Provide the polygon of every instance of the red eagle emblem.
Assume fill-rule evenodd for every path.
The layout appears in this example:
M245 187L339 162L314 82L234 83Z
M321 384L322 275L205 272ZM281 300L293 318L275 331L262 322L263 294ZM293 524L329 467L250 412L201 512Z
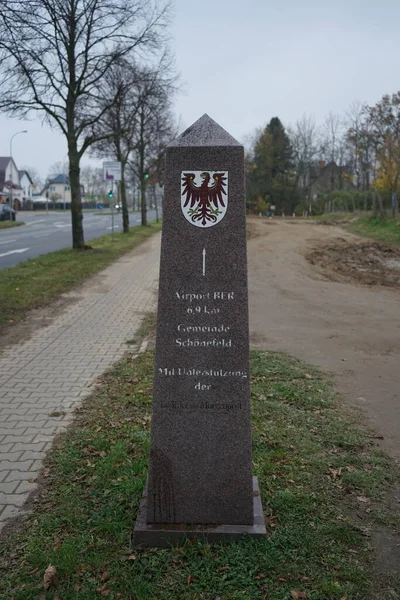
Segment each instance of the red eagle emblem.
M211 174L205 171L200 173L200 177L202 181L201 185L197 185L195 182L196 177L195 173L182 173L182 210L187 220L200 227L208 227L217 223L224 216L227 206L227 172L214 172L212 176L213 180L210 186Z

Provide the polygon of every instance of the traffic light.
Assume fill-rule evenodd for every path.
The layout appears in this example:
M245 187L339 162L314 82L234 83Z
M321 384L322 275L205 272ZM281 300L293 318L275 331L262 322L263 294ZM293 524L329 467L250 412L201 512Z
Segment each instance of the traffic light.
M145 180L149 179L150 176L148 172L145 172L144 174L144 178Z
M111 189L108 194L109 199L110 198L113 198L113 192Z

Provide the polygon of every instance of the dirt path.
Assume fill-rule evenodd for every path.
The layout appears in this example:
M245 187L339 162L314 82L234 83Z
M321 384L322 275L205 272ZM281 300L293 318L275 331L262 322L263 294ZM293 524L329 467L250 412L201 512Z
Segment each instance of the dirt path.
M248 246L250 309L250 328L253 345L284 351L334 373L338 389L350 403L361 408L376 432L384 437L380 444L400 461L400 290L396 288L370 287L356 283L347 283L330 280L307 261L304 255L316 244L323 243L360 241L356 237L336 227L328 227L307 223L292 223L279 221L255 220L250 224L251 234Z

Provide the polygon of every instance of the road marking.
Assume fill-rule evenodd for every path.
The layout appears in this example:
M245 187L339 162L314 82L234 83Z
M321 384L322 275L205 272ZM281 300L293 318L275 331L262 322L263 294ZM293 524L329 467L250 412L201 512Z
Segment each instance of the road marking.
M7 253L0 254L0 258L2 257L16 253L21 253L25 252L29 250L29 248L25 248L23 249L19 249L6 252Z
M119 225L114 225L114 229L119 228ZM113 229L113 227L108 227L109 230Z
M0 245L10 243L17 241L16 239L9 239L9 240L1 242L0 241Z
M26 222L26 226L29 226L38 224L38 223L46 221L46 219L40 219L33 222L27 223Z
M33 235L34 238L38 238L45 237L52 235L52 233L50 232L48 233L44 233Z

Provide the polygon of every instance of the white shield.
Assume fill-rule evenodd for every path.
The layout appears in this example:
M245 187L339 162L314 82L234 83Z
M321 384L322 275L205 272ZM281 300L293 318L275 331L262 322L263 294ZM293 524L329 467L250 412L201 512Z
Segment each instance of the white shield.
M195 226L202 228L211 227L219 223L224 217L226 213L228 205L228 171L199 171L187 170L181 172L181 206L183 214L189 223Z

